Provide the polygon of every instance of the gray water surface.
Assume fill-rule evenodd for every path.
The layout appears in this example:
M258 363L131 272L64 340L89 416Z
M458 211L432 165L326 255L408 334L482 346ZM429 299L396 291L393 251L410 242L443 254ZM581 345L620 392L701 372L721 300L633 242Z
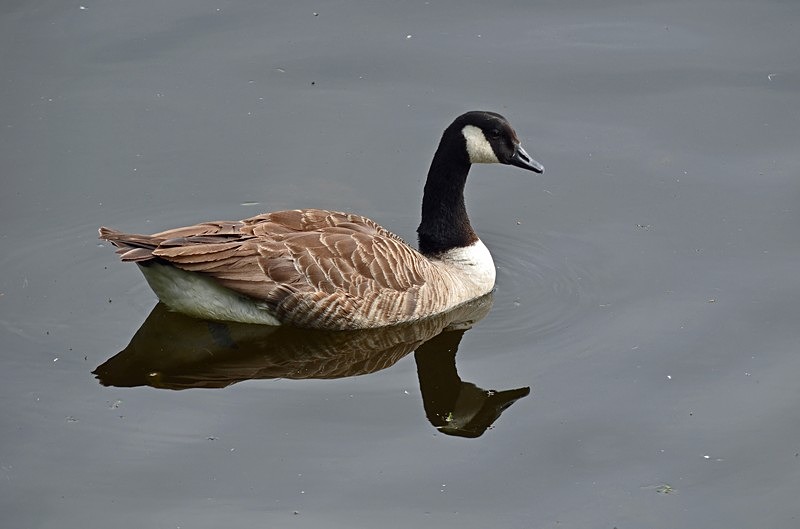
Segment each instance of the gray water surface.
M0 421L0 515L8 528L272 527L749 528L797 527L800 522L799 274L800 4L788 1L532 2L291 2L145 2L5 2L0 9L0 244ZM473 167L467 189L469 215L499 267L496 292L474 324L446 331L417 329L345 343L181 320L161 311L139 272L95 238L99 224L139 233L299 206L358 211L414 242L424 176L442 130L455 116L473 108L506 114L529 152L547 167L544 176L492 165ZM455 430L480 414L483 422L468 435ZM489 396L515 390L501 406Z

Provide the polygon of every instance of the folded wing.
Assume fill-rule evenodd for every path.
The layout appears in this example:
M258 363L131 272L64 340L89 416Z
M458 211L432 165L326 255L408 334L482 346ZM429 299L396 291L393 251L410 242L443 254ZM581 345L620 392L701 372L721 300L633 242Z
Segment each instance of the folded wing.
M210 276L228 288L264 302L284 320L306 325L319 318L334 320L374 317L379 312L384 319L394 313L400 315L416 308L419 291L429 276L430 263L420 254L396 236L370 219L357 215L312 209L274 212L235 222L212 222L146 235L125 234L101 227L100 236L116 245L123 261L133 261L146 266L148 261L156 259L185 270Z

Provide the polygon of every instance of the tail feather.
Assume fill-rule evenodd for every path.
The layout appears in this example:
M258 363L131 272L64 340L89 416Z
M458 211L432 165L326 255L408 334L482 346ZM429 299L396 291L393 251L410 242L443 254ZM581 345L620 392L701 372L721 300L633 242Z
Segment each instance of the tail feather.
M121 261L132 262L143 262L157 258L152 253L164 239L147 235L125 233L106 227L99 227L99 238L111 242L114 246L118 248L117 252L121 257Z

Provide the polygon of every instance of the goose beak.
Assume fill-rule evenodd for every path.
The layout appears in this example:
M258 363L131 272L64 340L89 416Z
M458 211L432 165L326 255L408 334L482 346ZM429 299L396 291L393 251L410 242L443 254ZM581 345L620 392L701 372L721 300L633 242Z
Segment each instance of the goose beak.
M544 167L530 156L520 145L517 145L515 149L514 153L510 159L509 164L511 165L538 173L543 173Z

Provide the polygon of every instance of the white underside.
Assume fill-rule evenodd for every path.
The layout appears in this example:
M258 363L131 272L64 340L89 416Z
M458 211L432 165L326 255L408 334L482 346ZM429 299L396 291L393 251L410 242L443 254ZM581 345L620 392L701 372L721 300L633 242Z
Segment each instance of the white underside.
M152 263L145 266L139 266L148 283L160 300L173 310L196 317L205 319L273 325L282 324L268 309L265 303L237 293L200 274L184 271L175 267L158 263Z

